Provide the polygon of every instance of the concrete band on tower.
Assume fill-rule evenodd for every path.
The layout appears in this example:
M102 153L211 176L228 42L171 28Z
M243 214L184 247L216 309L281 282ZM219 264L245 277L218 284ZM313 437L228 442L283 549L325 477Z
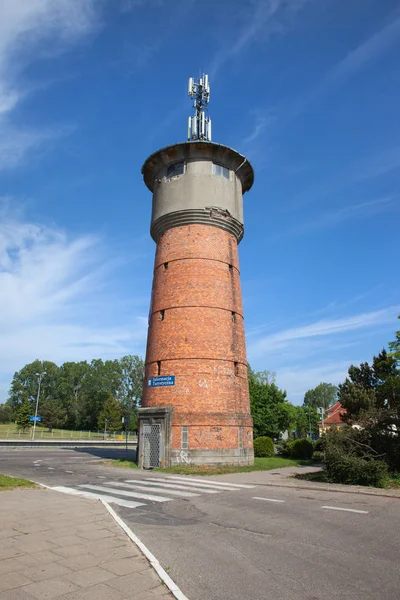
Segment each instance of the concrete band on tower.
M202 139L196 139L166 147L152 154L145 162L142 171L145 183L153 194L151 228L151 234L157 245L155 258L146 355L142 406L139 410L139 466L147 468L180 464L228 464L247 465L253 463L253 433L248 384L243 312L238 253L238 244L243 236L243 194L253 185L254 171L246 158L231 148ZM204 94L204 86L195 83L195 89ZM197 112L199 124L202 114Z

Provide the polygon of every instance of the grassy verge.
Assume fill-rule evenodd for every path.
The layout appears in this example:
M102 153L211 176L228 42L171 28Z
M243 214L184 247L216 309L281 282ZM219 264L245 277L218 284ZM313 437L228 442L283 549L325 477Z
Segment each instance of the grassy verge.
M31 488L37 486L33 482L23 479L16 478L0 474L0 491L5 489L22 488Z
M205 465L184 465L174 466L162 469L154 469L156 470L175 474L214 475L257 471L272 470L280 468L305 465L309 466L314 464L312 461L297 460L281 457L273 457L269 458L255 458L254 465L246 466L237 466L223 465L219 466Z
M177 474L200 475L214 475L265 470L271 470L279 468L297 466L309 466L314 464L313 461L298 460L280 457L274 457L270 458L255 458L254 466L234 466L224 465L220 466L198 465L182 465L165 468L153 469L157 471ZM108 466L138 469L138 465L135 462L126 460L111 460L103 462Z
M128 460L122 459L112 459L103 461L104 466L109 466L123 468L128 468L137 469L139 468L136 462Z
M325 470L321 470L321 471L314 473L296 474L294 478L308 481L324 483L333 483L328 480ZM383 487L389 489L400 489L400 474L395 474L390 476ZM364 487L370 487L369 485ZM339 484L342 485L347 485L345 484Z

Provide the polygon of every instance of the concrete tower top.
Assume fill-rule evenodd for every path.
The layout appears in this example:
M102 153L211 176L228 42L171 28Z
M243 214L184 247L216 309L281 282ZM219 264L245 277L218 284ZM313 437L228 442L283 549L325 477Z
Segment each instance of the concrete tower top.
M242 193L247 192L252 187L254 180L254 171L252 165L243 155L229 147L224 145L210 142L198 141L189 141L167 146L150 155L145 162L142 168L142 172L145 184L153 193L156 179L161 179L160 172L170 165L177 162L181 161L190 162L188 161L208 160L220 164L233 171L240 180L242 185Z

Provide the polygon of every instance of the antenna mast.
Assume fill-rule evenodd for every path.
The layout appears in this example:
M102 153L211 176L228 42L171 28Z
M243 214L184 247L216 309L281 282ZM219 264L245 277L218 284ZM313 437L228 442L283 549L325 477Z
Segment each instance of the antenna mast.
M193 99L193 106L196 111L194 116L189 117L188 122L188 140L190 141L203 140L211 142L211 119L205 115L210 96L210 87L208 77L208 75L203 74L196 83L193 77L189 78L188 87L188 94L191 99Z

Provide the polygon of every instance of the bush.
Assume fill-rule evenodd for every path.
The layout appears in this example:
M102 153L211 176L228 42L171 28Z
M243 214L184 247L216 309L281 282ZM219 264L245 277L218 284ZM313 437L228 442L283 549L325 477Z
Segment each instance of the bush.
M314 443L314 452L324 452L325 448L325 445L326 441L325 436L317 439Z
M297 459L311 459L314 449L313 443L309 440L305 438L300 438L293 441L289 444L289 453L290 457Z
M274 457L274 447L273 440L269 437L265 436L261 436L254 440L254 453L255 457Z
M289 446L290 442L287 440L281 440L279 444L277 446L277 451L278 455L285 457L289 457Z
M351 454L347 454L339 448L332 445L327 447L325 458L325 468L328 481L335 483L381 487L384 487L388 477L388 472L386 464L380 460L363 458Z

